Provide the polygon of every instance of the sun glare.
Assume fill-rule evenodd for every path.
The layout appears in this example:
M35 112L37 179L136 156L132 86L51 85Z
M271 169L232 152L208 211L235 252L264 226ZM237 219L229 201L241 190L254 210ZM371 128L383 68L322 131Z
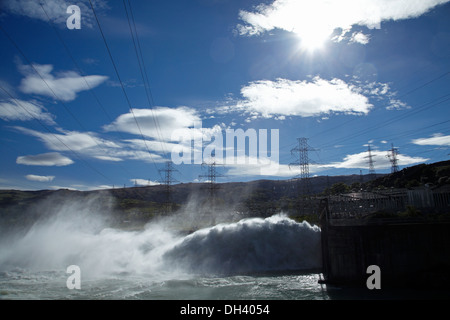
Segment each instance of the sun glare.
M318 50L322 49L330 35L328 30L321 29L317 28L311 28L309 29L304 29L300 31L302 32L297 33L300 42L299 44L302 49L312 52Z
M331 35L334 29L333 22L334 17L326 7L320 2L310 4L307 11L304 10L303 4L295 2L291 7L287 8L278 14L277 19L278 23L276 24L284 25L286 30L290 30L298 36L301 49L309 51L315 51L321 49L325 45L326 41Z

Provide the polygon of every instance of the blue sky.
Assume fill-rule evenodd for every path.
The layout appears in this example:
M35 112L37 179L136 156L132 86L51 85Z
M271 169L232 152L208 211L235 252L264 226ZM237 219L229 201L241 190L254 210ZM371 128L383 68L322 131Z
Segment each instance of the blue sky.
M370 143L376 173L391 172L391 163L387 155L392 146L398 149L399 169L421 163L431 163L448 159L450 142L450 5L449 1L417 0L279 1L196 0L188 1L92 1L93 11L89 0L69 2L60 0L4 0L0 8L0 59L1 63L0 84L0 189L46 189L71 188L80 190L154 184L161 180L165 162L173 159L172 151L177 150L186 155L199 150L190 137L203 139L203 147L209 146L228 130L279 132L278 157L266 159L252 157L250 149L246 150L247 159L238 159L238 146L229 146L236 155L235 161L219 165L220 182L292 178L299 174L299 168L292 164L298 162L298 154L291 152L300 137L308 137L311 175L368 174L368 147ZM182 183L200 181L199 175L205 174L204 168L193 161L175 165L174 178ZM66 11L69 4L80 7L80 29L68 29L66 21L72 15ZM225 138L223 144L217 144L216 157L226 149ZM275 137L268 140L268 149L277 145ZM95 11L106 42L106 46L94 15ZM269 165L276 165L276 170L263 170Z

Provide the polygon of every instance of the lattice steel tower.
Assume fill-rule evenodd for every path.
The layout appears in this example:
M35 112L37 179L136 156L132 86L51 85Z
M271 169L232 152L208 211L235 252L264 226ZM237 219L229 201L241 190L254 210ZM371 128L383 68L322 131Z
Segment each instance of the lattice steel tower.
M209 163L203 162L202 164L202 168L206 166L207 168L207 173L203 175L199 175L200 178L206 178L208 182L209 196L211 200L215 199L216 194L219 187L216 182L217 177L223 177L223 175L217 172L217 170L216 166L218 165L213 157Z
M375 162L373 159L374 155L373 157L371 150L371 146L369 142L368 147L368 156L367 156L364 158L368 158L369 170L369 175L371 179L374 179L375 177L374 161Z
M397 159L398 152L398 148L394 148L393 144L391 144L391 148L392 149L388 150L387 158L388 157L391 163L391 173L399 172L398 171L398 157Z
M316 150L308 146L308 138L301 137L303 138L297 138L298 144L295 148L291 149L291 155L297 155L298 161L290 164L290 166L300 166L300 186L299 191L303 195L311 195L311 188L309 166L309 162L310 164L308 152Z
M165 209L169 211L171 211L172 197L172 184L178 181L173 178L173 172L177 172L179 170L174 169L172 161L167 161L166 160L164 169L159 169L160 175L163 173L162 179L159 182L163 184L165 186L164 190L165 200Z

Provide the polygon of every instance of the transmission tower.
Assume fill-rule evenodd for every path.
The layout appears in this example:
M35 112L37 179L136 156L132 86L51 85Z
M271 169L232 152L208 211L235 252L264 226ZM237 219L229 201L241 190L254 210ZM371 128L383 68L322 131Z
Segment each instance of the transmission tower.
M203 162L202 164L202 168L207 167L207 173L203 175L199 175L200 178L206 178L206 179L208 183L209 194L209 198L210 200L214 200L218 189L219 189L219 187L216 182L217 177L223 177L223 175L217 172L217 164L213 157L209 163Z
M291 149L291 154L296 156L299 160L289 165L290 166L300 166L300 187L298 191L302 195L310 195L311 191L309 164L310 163L309 158L308 151L314 151L317 149L311 148L308 144L308 138L297 138L298 144L295 148Z
M174 169L172 161L167 161L166 160L164 169L159 169L160 174L163 173L162 178L159 182L163 184L165 188L164 187L165 204L165 208L167 211L171 211L172 203L172 184L178 181L173 178L173 172L177 172L179 170Z
M373 157L374 157L371 152L371 146L369 142L368 147L368 156L364 157L367 158L368 158L369 170L369 175L372 180L375 176L374 162Z
M398 148L394 148L393 144L391 144L391 148L392 149L388 150L387 158L388 157L391 163L391 173L393 173L398 172L398 157L397 159L398 153Z

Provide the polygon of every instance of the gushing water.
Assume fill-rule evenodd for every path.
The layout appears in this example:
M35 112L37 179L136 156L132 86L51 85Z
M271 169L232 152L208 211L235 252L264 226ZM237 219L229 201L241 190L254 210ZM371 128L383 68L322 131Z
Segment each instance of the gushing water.
M220 279L224 276L237 276L270 272L319 268L321 264L320 245L320 229L305 222L298 223L281 214L267 218L252 218L230 223L224 223L199 230L187 235L181 235L174 232L162 221L148 224L140 231L128 231L105 227L105 220L93 210L94 198L89 201L65 203L54 209L55 213L40 221L25 232L2 239L0 243L0 275L10 276L19 269L30 277L39 273L48 276L48 272L65 272L68 265L78 265L82 272L83 280L109 279L113 277L139 277L146 280L168 283L177 279L191 279L199 276Z
M256 218L242 220L236 223L222 224L213 227L200 230L177 241L164 255L165 260L182 269L191 272L207 274L243 274L276 271L299 270L319 268L321 263L320 238L320 229L315 226L311 226L306 222L298 223L282 215L278 215L266 219Z

